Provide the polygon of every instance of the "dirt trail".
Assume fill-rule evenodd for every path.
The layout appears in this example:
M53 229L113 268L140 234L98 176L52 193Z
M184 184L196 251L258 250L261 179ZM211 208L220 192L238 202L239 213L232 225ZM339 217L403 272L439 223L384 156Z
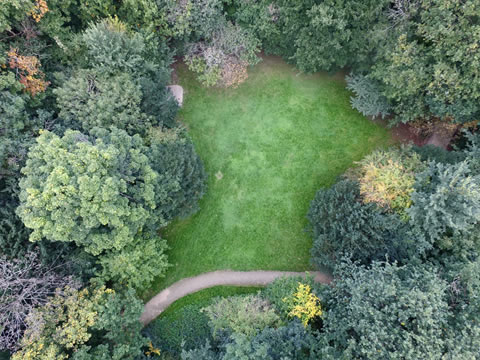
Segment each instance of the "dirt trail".
M175 301L189 294L191 294L200 290L216 286L264 286L282 276L305 276L305 272L267 271L240 271L220 270L206 273L193 277L183 279L163 290L147 302L140 320L144 325L148 324L164 311L170 305ZM313 276L316 282L327 284L331 282L332 279L330 275L320 272L308 272Z

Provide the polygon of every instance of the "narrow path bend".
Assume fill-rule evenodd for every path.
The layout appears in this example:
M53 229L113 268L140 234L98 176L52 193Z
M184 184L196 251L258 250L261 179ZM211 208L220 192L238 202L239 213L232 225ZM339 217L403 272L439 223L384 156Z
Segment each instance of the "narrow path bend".
M143 315L142 313L140 320L145 326L159 315L170 305L175 301L189 294L208 288L216 286L264 286L278 278L284 276L305 276L305 272L271 271L240 271L221 270L202 274L197 276L183 279L163 290L145 304ZM331 276L325 273L312 271L311 274L316 282L327 284L332 280Z

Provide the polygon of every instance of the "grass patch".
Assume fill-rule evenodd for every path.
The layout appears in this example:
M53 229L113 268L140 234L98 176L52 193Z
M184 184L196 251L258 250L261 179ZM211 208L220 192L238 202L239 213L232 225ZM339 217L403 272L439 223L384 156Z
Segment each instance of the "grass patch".
M249 71L249 79L236 89L204 89L185 67L180 66L178 72L180 83L185 88L185 101L179 117L187 127L208 173L208 192L200 203L201 210L190 218L174 222L161 232L170 245L169 261L172 265L165 278L158 279L144 296L145 300L179 279L218 269L247 270L281 270L300 271L311 270L309 253L312 240L305 231L307 226L306 214L316 191L335 182L336 178L355 162L379 146L384 146L391 142L389 131L373 123L351 108L343 77L324 74L302 75L293 67L274 57L266 57L264 61Z

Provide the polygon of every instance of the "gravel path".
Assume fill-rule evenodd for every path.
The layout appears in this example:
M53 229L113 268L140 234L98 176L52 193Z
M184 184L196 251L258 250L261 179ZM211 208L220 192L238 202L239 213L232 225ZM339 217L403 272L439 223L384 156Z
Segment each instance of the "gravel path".
M182 279L159 293L146 304L140 320L144 325L148 324L164 311L170 305L175 301L189 294L191 294L200 290L216 286L264 286L282 276L305 276L305 272L266 271L239 271L221 270L202 274L194 277ZM315 281L326 284L330 283L332 279L330 275L320 272L308 272L313 276Z

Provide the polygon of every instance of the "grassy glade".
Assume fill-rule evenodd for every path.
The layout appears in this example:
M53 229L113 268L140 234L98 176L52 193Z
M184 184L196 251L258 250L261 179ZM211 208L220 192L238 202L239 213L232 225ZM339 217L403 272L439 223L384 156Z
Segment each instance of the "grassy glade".
M184 107L180 113L180 119L187 127L208 174L208 192L200 204L201 211L188 219L176 221L162 232L171 247L168 256L172 266L164 279L158 279L144 296L145 300L163 288L182 278L217 269L252 270L257 269L302 271L310 269L309 256L311 240L305 231L307 224L306 213L317 188L331 185L339 175L368 153L391 142L388 130L370 121L351 108L349 101L350 94L345 88L343 76L330 76L326 74L306 75L298 73L293 67L274 57L264 57L263 62L249 70L249 80L235 89L205 89L195 80L195 76L182 65L176 69L186 95Z

